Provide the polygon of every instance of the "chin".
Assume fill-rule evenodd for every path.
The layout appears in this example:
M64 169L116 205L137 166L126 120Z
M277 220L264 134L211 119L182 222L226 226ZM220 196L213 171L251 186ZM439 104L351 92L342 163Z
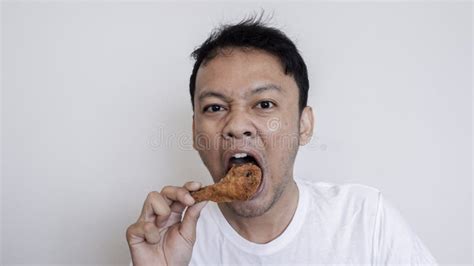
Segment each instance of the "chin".
M226 204L235 214L239 216L248 218L261 216L271 209L280 198L286 185L286 183L280 185L273 189L267 188L265 184L260 193L257 193L256 197L248 201L237 201Z
M262 215L272 208L274 204L280 196L279 193L273 193L273 191L269 191L266 193L261 193L254 198L250 200L246 201L237 201L226 204L236 215L249 218L253 217L257 217Z
M262 215L267 212L270 207L272 207L267 205L269 204L260 204L252 202L248 201L250 202L237 202L227 203L228 208L235 214L239 216L248 218L261 216Z

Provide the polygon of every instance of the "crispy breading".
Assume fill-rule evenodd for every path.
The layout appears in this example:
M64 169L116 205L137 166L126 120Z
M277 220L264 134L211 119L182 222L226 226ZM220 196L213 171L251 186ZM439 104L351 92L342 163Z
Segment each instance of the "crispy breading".
M250 163L239 165L234 165L228 172L219 182L209 186L206 186L197 191L191 192L191 194L196 201L197 202L209 200L219 203L237 201L242 201L250 199L257 191L262 179L261 170L257 165Z

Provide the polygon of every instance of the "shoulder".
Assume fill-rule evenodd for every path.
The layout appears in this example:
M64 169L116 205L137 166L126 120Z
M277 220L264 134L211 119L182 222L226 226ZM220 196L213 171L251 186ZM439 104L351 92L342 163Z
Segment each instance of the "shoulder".
M365 202L369 201L373 203L377 204L381 195L381 191L378 189L367 185L352 183L338 184L326 182L319 182L308 180L302 179L298 179L297 182L302 188L306 189L311 196L320 200L324 200L330 202L339 202L343 201L356 202Z
M343 224L347 223L351 223L354 219L362 221L364 225L360 224L357 226L362 226L368 233L373 228L378 209L381 196L380 190L376 188L367 185L350 183L342 184L337 184L325 182L316 182L308 180L297 180L298 186L302 188L309 197L309 211L314 215L323 213L325 217L334 221L338 221Z

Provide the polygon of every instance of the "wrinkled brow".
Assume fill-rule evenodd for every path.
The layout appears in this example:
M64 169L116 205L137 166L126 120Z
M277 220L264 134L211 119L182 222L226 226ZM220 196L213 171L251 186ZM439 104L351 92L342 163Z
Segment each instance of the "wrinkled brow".
M266 91L275 91L282 92L282 90L280 86L273 84L265 84L267 85L259 86L251 90L249 94L252 95L258 94L262 93Z
M246 93L247 95L246 94L247 97L262 93L266 91L276 91L281 92L282 90L280 86L273 84L267 84L265 85L259 86L251 90L250 92ZM211 91L204 91L198 96L199 101L201 101L206 98L211 97L215 97L227 102L229 102L230 98L223 94L219 92Z
M224 101L229 101L230 99L226 96L221 93L213 91L204 91L200 94L199 99L201 101L205 98L211 97L215 97L223 100Z

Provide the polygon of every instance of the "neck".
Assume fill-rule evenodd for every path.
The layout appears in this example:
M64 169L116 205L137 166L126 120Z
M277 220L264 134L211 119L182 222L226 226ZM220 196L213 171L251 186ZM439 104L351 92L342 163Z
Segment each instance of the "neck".
M295 181L291 179L280 197L267 212L257 217L242 217L237 215L230 209L223 204L219 204L219 207L224 216L231 226L244 238L252 242L261 244L268 243L282 234L291 221L295 213L298 203L299 192Z

